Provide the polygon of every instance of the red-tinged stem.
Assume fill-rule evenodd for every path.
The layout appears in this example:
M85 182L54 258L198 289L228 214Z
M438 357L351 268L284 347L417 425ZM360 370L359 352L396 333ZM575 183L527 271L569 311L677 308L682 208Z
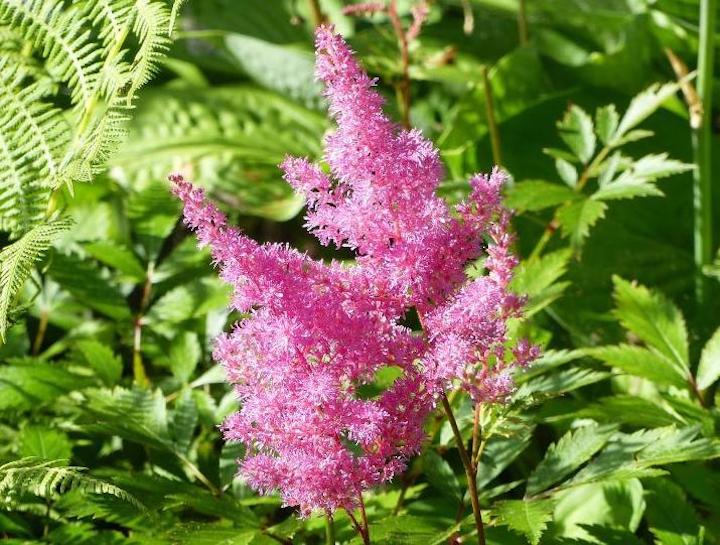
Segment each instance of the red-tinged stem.
M479 501L476 479L476 470L475 465L470 458L466 449L458 426L447 397L443 394L441 400L453 432L458 450L465 470L468 487L468 491L470 498L476 525L479 545L486 545L484 526Z

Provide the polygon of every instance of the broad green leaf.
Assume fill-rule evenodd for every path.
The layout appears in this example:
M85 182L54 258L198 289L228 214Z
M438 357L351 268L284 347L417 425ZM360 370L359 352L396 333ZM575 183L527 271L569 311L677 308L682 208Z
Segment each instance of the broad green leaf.
M517 458L528 446L532 437L533 428L521 427L507 436L494 435L488 439L486 446L482 454L478 469L477 478L478 489L483 489Z
M636 479L629 480L605 483L595 483L574 488L558 495L558 501L553 514L552 536L560 543L565 543L564 539L587 539L589 543L601 543L605 545L637 545L640 541L632 537L641 523L645 508L642 483Z
M591 227L599 220L604 217L607 206L605 203L590 199L584 199L564 206L558 210L557 218L560 224L563 236L569 238L573 247L578 248L582 245L584 241L589 235Z
M187 454L190 448L198 421L198 409L190 389L186 388L181 393L176 402L169 421L170 431L174 441L176 449L183 454Z
M558 125L560 135L563 140L583 164L587 164L593 156L596 146L596 138L592 118L583 109L576 105L571 105Z
M525 536L532 545L538 545L540 539L552 517L552 512L556 503L553 500L547 499L545 500L508 500L496 503L493 507L493 510L500 520L511 529Z
M83 358L95 372L105 385L110 386L115 385L121 377L123 366L121 359L107 346L97 341L91 340L81 340L77 342L76 347Z
M688 351L688 335L684 319L678 308L664 296L658 292L654 292L645 287L613 276L614 296L616 303L615 315L619 318L623 326L636 335L653 349L665 356L675 368L677 373L688 376L689 372Z
M577 194L567 187L558 184L540 180L528 180L514 184L508 188L505 204L510 208L514 209L519 212L542 210L546 208L556 206L570 200L577 198Z
M619 115L614 104L599 107L596 111L595 122L596 133L603 144L608 144L611 140L617 129L619 122Z
M27 425L18 433L19 446L18 450L21 457L34 457L46 460L70 459L72 454L72 444L67 435L63 432L56 429L34 425Z
M57 236L71 227L72 221L65 219L60 219L42 225L38 225L26 233L18 240L4 247L0 253L0 338L5 342L5 336L8 326L8 315L16 301L17 295L30 275L34 264L41 260Z
M422 464L424 475L430 484L439 492L457 501L459 501L463 496L459 481L448 462L433 450L429 449L422 455Z
M287 97L302 103L310 107L317 107L320 103L321 91L314 75L314 54L310 51L286 45L277 45L252 37L233 33L226 36L224 42L233 60L241 70L257 83L269 90L275 91Z
M604 446L617 429L616 425L603 425L599 426L592 424L567 433L556 443L553 443L547 450L544 458L531 474L528 479L527 494L533 495L546 489L571 473L587 461Z
M647 505L647 518L650 530L657 540L658 545L701 545L702 541L699 537L701 531L699 519L692 506L679 486L664 478L658 478L647 481L648 491L646 495Z
M70 293L83 304L117 320L128 320L130 316L130 310L123 295L118 286L105 277L100 270L88 261L83 261L80 257L73 255L55 254L47 272L56 282Z
M627 373L645 378L663 386L674 386L682 388L687 387L687 375L680 372L676 366L662 354L647 349L639 346L623 344L615 346L608 346L585 349L585 353Z
M6 410L23 411L38 409L55 402L57 398L73 391L81 389L90 385L94 382L91 378L73 373L58 365L31 359L10 362L11 364L0 366L0 411Z
M85 245L84 249L94 258L106 265L114 268L138 282L143 280L146 275L146 271L132 251L126 247L116 242L102 241L98 241Z
M637 396L615 394L600 398L574 413L574 418L590 418L601 422L625 424L638 427L658 427L676 424L680 425L688 422L670 408L653 400Z
M171 370L174 376L184 383L188 383L195 369L201 358L202 352L198 336L195 332L185 331L179 333L171 342L168 358Z
M709 388L713 384L720 378L720 329L718 329L704 347L702 352L696 378L698 388L702 390Z

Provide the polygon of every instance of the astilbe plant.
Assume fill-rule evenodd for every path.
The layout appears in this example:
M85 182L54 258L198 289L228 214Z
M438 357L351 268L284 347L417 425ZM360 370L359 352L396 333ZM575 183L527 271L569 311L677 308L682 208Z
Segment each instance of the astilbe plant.
M289 183L307 199L307 227L324 244L350 248L357 254L354 265L319 261L282 244L258 244L227 224L226 217L178 175L172 177L176 194L185 202L185 222L196 231L201 244L209 246L222 278L234 287L231 307L249 315L217 341L214 356L224 367L242 405L222 426L226 440L242 441L248 448L239 470L252 487L263 493L279 490L286 505L298 506L303 516L319 508L330 514L344 508L355 522L354 511L360 507L364 522L355 526L368 541L362 491L388 481L405 469L407 458L419 452L425 437L423 422L448 387L461 383L477 403L502 401L512 389L511 368L531 361L536 350L525 342L508 349L506 321L520 312L523 300L507 289L516 260L510 252L509 213L501 204L501 189L506 177L500 170L470 179L471 195L453 210L435 192L444 172L436 148L417 130L403 130L383 115L383 98L373 89L375 82L361 69L344 40L327 27L319 27L316 36L316 75L324 84L330 112L338 127L325 139L325 169L302 158L287 158L281 166ZM403 370L397 381L376 397L367 399L357 389L372 381L378 369L391 365ZM468 281L464 270L469 262L484 257L487 274ZM417 334L401 323L414 308L424 330Z

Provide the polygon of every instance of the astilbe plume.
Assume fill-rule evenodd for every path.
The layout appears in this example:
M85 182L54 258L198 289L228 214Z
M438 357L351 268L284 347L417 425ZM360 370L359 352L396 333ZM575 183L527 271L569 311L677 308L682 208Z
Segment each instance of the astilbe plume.
M437 150L416 130L402 130L382 113L383 101L341 37L325 26L316 31L316 75L322 82L337 129L325 141L327 172L303 158L289 158L281 165L287 181L307 199L307 226L323 244L354 249L358 258L353 266L317 261L283 244L258 244L227 224L226 217L178 175L173 177L175 193L184 201L185 222L197 232L200 243L209 246L222 278L234 287L231 306L249 316L216 341L214 357L222 363L242 405L223 425L225 439L242 441L248 449L239 469L251 486L262 492L278 490L287 505L299 506L303 516L316 509L356 508L364 489L387 481L405 468L406 459L420 450L424 437L423 424L437 397L449 384L460 381L477 401L499 401L511 391L510 367L528 362L536 351L525 343L507 350L506 319L519 314L522 300L507 290L515 260L510 252L509 213L502 207L500 193L505 177L498 169L489 176L474 176L470 197L453 211L434 193L443 174ZM362 398L357 389L372 381L377 371L387 365L397 366L403 373L390 387L372 399ZM487 274L467 283L464 266L486 253ZM426 331L420 336L401 324L406 313L415 307Z

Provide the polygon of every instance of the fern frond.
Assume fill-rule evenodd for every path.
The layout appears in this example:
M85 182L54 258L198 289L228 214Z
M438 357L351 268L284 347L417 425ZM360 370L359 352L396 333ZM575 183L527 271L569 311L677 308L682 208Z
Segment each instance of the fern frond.
M133 0L89 0L84 3L87 15L94 25L101 29L99 34L105 46L111 46L123 41L129 26L132 22L133 13L132 8L133 4Z
M70 219L59 219L33 228L18 240L4 248L0 253L0 338L5 339L5 334L8 324L8 314L17 294L31 273L33 265L42 258L54 239L61 233L69 229L72 223Z
M36 84L23 85L24 73L3 62L0 66L0 117L0 130L4 133L5 137L37 172L37 176L47 180L47 185L54 185L59 178L59 159L67 143L69 129L59 110L42 101L44 97L44 89Z
M127 106L123 98L115 97L103 110L98 112L83 133L76 135L76 139L69 148L64 162L67 180L90 181L95 174L103 169L107 160L124 139L127 132L127 126L132 108Z
M47 498L56 496L72 490L79 490L85 493L112 495L134 505L139 509L144 509L143 505L133 496L126 491L110 483L87 476L84 472L86 468L65 465L64 460L44 460L33 457L27 457L0 466L0 497L7 501L18 495L28 493Z
M175 25L176 20L179 14L182 7L186 0L174 0L172 6L170 15L170 19L168 29L168 35L171 35Z
M100 51L91 38L90 23L77 8L69 7L63 10L63 3L56 0L0 0L0 20L18 30L44 57L48 71L57 79L66 83L70 87L73 104L83 103L91 99L95 91L100 64Z
M169 48L170 41L167 35L167 30L170 24L171 16L166 5L162 2L146 0L137 0L135 4L136 13L133 30L140 40L140 48L136 55L131 68L132 72L130 86L127 96L127 102L129 106L137 90L151 79L157 71L159 62Z

